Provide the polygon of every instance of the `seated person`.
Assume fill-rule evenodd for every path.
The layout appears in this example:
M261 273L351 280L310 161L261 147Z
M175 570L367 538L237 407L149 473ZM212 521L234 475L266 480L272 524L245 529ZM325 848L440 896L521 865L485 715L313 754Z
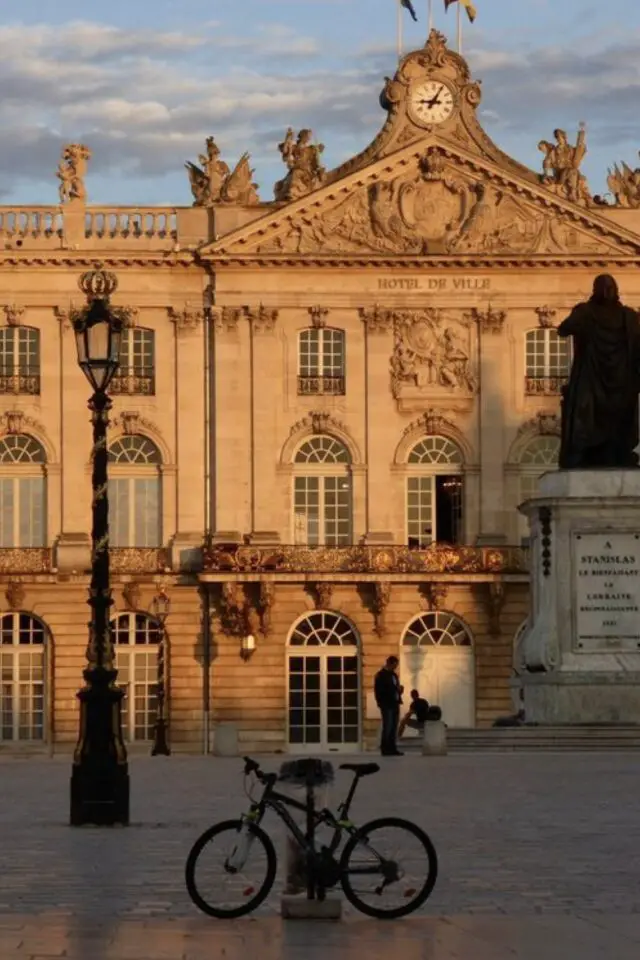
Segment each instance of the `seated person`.
M414 689L410 691L411 702L408 711L401 721L398 731L398 737L402 737L406 727L422 731L427 721L435 721L440 720L442 716L442 712L440 708L436 706L430 706L427 700L420 697L419 692Z

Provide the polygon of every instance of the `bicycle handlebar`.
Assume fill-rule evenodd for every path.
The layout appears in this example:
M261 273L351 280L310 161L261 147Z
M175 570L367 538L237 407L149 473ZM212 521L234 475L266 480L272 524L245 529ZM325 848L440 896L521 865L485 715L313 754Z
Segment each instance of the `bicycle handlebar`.
M245 766L244 767L244 775L247 776L254 773L259 782L265 785L274 784L277 780L277 774L272 773L268 774L265 774L260 767L259 763L249 757L243 757Z

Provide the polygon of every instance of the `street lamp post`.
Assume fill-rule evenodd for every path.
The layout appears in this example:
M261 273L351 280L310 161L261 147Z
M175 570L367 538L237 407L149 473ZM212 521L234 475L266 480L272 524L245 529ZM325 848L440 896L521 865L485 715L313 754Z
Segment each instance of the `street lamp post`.
M171 602L165 591L161 589L151 602L151 614L160 627L160 638L158 646L157 663L157 709L154 730L154 741L151 753L152 756L163 755L168 757L171 753L167 737L167 722L165 714L166 698L166 621L170 612Z
M72 826L129 824L129 781L127 755L122 735L121 706L124 691L115 686L117 674L111 637L109 612L112 602L110 585L107 474L107 431L109 411L112 405L106 391L119 365L122 324L118 311L110 306L109 298L118 285L115 276L99 268L82 275L79 284L87 298L87 306L72 315L79 364L93 389L89 403L93 428L92 471L92 555L91 580L88 603L91 609L86 667L83 673L85 685L77 694L80 704L80 731L74 754L71 782L70 822Z

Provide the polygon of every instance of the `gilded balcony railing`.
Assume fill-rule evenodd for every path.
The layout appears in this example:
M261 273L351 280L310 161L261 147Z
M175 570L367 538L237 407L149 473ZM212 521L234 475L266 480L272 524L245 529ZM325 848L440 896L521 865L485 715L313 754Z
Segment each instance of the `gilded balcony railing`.
M317 376L298 376L298 395L306 396L317 395L328 395L337 396L345 394L345 376L327 376L319 375Z
M109 390L112 395L141 395L152 396L155 392L155 383L154 370L145 368L133 367L125 367L119 366L117 375L110 382Z
M568 382L568 375L566 376L557 376L547 377L529 376L525 377L525 394L529 396L554 396L560 394L563 386Z
M0 368L0 395L12 394L17 395L21 394L36 395L40 395L40 373L38 369L32 370L27 368L23 369L14 369Z
M110 571L115 574L128 573L140 574L147 573L160 573L168 571L170 564L169 552L164 548L138 547L125 547L115 548L111 547L109 552L110 556Z
M48 573L52 571L52 551L48 548L13 547L9 548L0 548L0 574L33 574Z
M384 546L380 547L360 546L338 547L285 545L271 547L204 545L204 571L209 572L267 573L271 572L315 574L445 574L529 573L529 549L522 547L481 547L436 545L425 549L411 549L405 546Z

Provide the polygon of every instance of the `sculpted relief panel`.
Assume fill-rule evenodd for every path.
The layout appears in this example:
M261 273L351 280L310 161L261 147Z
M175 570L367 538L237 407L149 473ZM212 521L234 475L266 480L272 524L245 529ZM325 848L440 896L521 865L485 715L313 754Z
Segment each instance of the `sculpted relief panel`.
M342 253L469 254L517 255L619 251L621 247L559 218L557 212L520 197L509 187L475 177L457 167L436 148L419 161L417 171L363 187L332 208L309 217L299 213L278 236L266 239L258 248L259 252L308 254L333 251Z

